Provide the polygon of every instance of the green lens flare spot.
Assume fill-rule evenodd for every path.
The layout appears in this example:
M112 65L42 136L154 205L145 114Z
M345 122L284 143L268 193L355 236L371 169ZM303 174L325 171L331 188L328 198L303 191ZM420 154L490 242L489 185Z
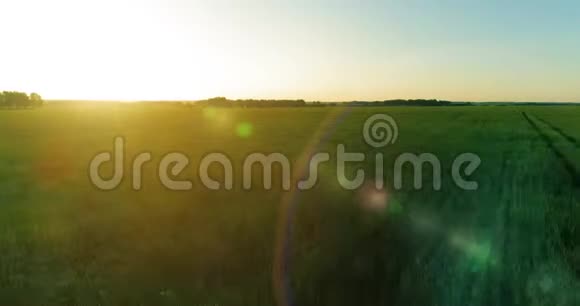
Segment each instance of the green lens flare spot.
M237 125L236 130L237 135L242 138L247 138L252 135L253 130L253 126L250 123L244 122Z
M391 199L388 204L387 208L387 212L390 214L394 214L396 215L404 213L404 207L395 199Z
M202 110L204 111L202 111L205 118L212 119L216 117L217 113L216 109L209 107L207 107Z

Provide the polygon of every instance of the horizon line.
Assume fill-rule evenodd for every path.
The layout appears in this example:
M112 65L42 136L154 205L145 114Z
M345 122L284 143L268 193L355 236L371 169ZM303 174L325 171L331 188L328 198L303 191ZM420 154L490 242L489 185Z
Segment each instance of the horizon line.
M418 100L434 100L455 103L512 103L516 104L523 103L536 103L571 104L580 104L580 101L514 101L506 100L502 101L486 100L451 100L432 98L419 98L405 99L401 98L377 100L337 100L333 101L313 100L308 100L300 98L235 98L237 99L225 98L229 101L247 100L266 101L281 101L285 100L296 101L302 100L308 103L313 103L317 102L322 103L331 103L374 102L379 102L403 100L409 101ZM113 99L45 99L46 102L54 102L58 103L63 102L73 103L71 102L89 103L93 102L106 103L174 103L193 103L210 100L217 97L211 97L213 98L197 99L164 99L160 100L154 99L149 100Z

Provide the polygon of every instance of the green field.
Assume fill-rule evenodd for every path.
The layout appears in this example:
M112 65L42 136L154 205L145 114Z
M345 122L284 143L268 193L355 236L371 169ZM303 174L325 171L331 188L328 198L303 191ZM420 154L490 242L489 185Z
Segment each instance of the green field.
M34 110L0 110L0 305L341 305L547 305L580 305L580 120L580 107L514 106L341 108L337 107L200 109L195 107L123 104L62 104ZM432 153L442 161L442 190L433 191L427 174L423 190L414 190L410 171L404 171L404 189L394 190L392 171L384 171L389 207L380 211L363 208L360 191L342 190L336 179L336 169L331 162L321 167L320 182L314 189L297 193L283 191L275 178L273 191L263 190L259 177L251 191L241 188L241 167L244 157L253 152L279 152L296 161L311 147L334 153L338 144L344 144L348 151L385 154L385 169L392 169L394 160L402 153ZM116 190L102 191L90 184L88 170L91 159L98 153L112 150L115 136L124 136L127 152L125 168L128 172L134 156L147 150L154 160L144 166L143 190L133 191L129 175ZM203 187L196 175L198 161L208 152L223 152L234 162L234 188L230 191L213 191ZM182 152L193 161L179 177L192 179L194 186L192 191L169 191L158 181L157 166L164 153ZM372 114L387 113L397 120L400 134L396 143L379 150L368 146L360 133L364 122ZM480 184L477 192L457 188L449 174L455 156L465 152L477 153L483 162L472 178ZM372 174L373 159L346 168L352 174L359 166Z

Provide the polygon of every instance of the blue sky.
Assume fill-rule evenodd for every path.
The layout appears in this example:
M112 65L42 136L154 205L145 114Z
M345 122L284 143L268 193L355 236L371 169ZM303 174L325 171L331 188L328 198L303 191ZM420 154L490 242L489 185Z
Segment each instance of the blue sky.
M580 101L580 2L566 1L272 1L118 0L6 0L0 3L0 11L13 13L7 18L0 18L0 35L15 42L15 48L2 48L0 55L0 88L40 92L49 98L119 99L129 100L156 99L197 99L215 96L238 98L299 98L328 101L361 99L424 98L483 101Z

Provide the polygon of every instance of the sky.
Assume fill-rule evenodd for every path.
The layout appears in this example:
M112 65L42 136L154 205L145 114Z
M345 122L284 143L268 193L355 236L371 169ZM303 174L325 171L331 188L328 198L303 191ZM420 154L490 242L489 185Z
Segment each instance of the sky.
M459 101L580 101L580 2L520 0L508 1L387 1L308 1L132 0L0 0L0 90L15 90L40 93L45 99L192 100L212 97L302 99L313 101L379 100L402 98L432 98Z

